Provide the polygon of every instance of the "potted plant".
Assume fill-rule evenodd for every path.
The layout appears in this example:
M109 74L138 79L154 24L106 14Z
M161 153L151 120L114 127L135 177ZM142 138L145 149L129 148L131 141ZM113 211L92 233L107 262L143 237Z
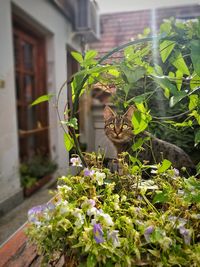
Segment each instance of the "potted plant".
M162 89L169 105L172 107L184 99L187 110L179 115L184 121L174 122L170 119L167 123L174 127L183 127L198 124L194 139L197 146L200 142L199 126L200 122L199 107L199 88L196 84L200 75L200 66L197 59L200 46L198 26L200 21L186 24L171 20L161 25L161 35L154 37L150 36L130 42L114 49L96 62L96 51L87 51L84 58L80 53L74 52L73 56L80 64L82 68L72 79L73 99L70 99L73 108L70 112L69 119L61 120L61 124L65 132L65 145L68 150L75 149L78 154L70 160L72 165L78 169L78 175L61 176L57 194L52 202L32 208L28 213L29 223L27 233L31 242L37 245L38 253L42 255L44 267L48 264L56 266L61 257L64 257L65 266L107 267L148 266L200 266L200 223L200 183L198 179L199 169L195 175L191 176L181 174L165 159L158 164L151 165L139 161L137 157L128 156L129 161L126 160L126 155L122 155L120 160L121 170L113 173L102 164L104 156L96 155L94 161L94 154L84 157L79 144L76 131L78 127L76 115L77 114L79 97L86 90L98 79L102 82L119 84L119 90L125 94L124 108L133 102L138 108L137 116L133 115L135 135L143 132L153 121L147 101L156 93L155 85ZM125 60L121 63L115 63L102 65L102 61L124 48ZM151 92L146 91L128 100L129 90L138 86L146 88L153 88ZM153 56L152 52L155 48L155 42L159 43L161 62L152 60ZM52 95L45 95L36 100L33 105L51 99ZM132 148L137 152L142 146L145 141L141 139ZM167 60L167 66L174 65L170 73L164 73L167 69L164 64ZM148 171L150 178L144 181L143 170ZM64 87L66 82L60 90L57 101L57 108L60 94ZM176 38L180 38L182 42L176 42ZM180 53L185 51L185 56ZM148 45L153 41L154 45Z
M28 160L26 163L22 163L20 167L21 183L24 189L24 194L25 196L29 196L32 194L46 183L51 179L51 175L56 169L56 163L48 158L40 155L37 155Z
M67 266L145 266L199 266L200 262L199 228L200 208L200 181L193 177L187 179L181 176L177 170L163 165L148 166L155 174L151 180L143 180L140 173L133 171L133 166L124 166L125 174L111 173L108 169L93 167L84 169L76 176L69 175L60 178L57 194L51 203L32 208L28 213L29 221L28 235L30 240L37 245L38 251L43 257L43 264L51 263L54 267L63 255ZM81 166L80 158L72 158L73 166Z

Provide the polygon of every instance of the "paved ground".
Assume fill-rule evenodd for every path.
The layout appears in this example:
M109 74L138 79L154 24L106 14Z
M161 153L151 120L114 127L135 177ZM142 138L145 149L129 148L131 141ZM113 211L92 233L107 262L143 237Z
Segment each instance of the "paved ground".
M7 214L4 216L0 218L0 245L6 241L15 231L27 221L27 213L30 208L37 205L43 204L50 200L52 196L49 191L54 190L56 187L56 181L54 180L55 181L51 181L38 191L30 197L25 199L23 203L12 210Z

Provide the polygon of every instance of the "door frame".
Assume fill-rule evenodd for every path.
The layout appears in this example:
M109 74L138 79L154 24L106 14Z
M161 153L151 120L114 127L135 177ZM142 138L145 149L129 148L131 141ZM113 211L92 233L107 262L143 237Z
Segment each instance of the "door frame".
M37 91L36 94L37 94L36 98L39 96L47 93L46 57L46 44L44 35L40 34L38 31L17 15L13 14L13 49L14 47L14 34L17 34L23 37L23 39L28 41L34 44L34 41L37 48L37 55L35 55L36 66L34 70L34 76L36 79L34 82L34 87ZM41 128L32 129L25 131L20 131L19 126L18 127L19 152L20 159L22 160L21 150L24 150L20 146L20 138L27 138L28 135L41 133L41 131L46 131L45 138L36 138L37 146L38 146L45 140L47 152L49 154L50 150L49 137L49 112L47 103L43 103L38 105L36 109L36 116L44 122L45 126ZM19 123L18 107L16 107L17 120ZM15 64L14 60L15 72L15 78L17 70ZM18 106L18 104L18 97L16 93L16 102ZM28 156L28 145L25 149ZM20 86L23 86L21 81ZM17 88L15 85L15 91Z

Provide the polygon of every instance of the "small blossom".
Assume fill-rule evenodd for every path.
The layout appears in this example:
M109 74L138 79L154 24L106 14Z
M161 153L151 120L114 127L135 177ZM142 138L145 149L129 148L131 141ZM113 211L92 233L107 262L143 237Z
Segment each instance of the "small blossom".
M54 204L50 202L49 204L48 202L46 206L49 211L50 211L54 210L56 206L54 205L56 204Z
M66 185L59 186L58 184L57 189L61 191L62 190L66 191L65 192L73 190L72 189L72 188Z
M29 222L31 222L39 226L41 224L40 219L43 215L44 210L46 209L46 205L40 205L36 206L32 208L28 211L28 218Z
M146 228L144 234L144 236L147 242L151 241L150 240L150 236L153 232L154 230L154 226L150 226Z
M125 202L127 199L128 198L124 195L122 195L121 200L121 202Z
M92 177L95 173L95 171L94 170L90 170L87 168L85 168L84 171L84 176L87 176Z
M103 231L101 225L99 224L94 224L93 228L94 238L97 243L103 243L104 241L103 235Z
M114 224L112 219L110 215L105 213L100 213L100 217L103 217L104 221L104 223L108 226L113 226Z
M171 247L172 245L172 240L170 238L165 236L166 237L163 237L161 245L164 251L165 251Z
M191 234L190 230L186 229L184 226L180 226L182 227L179 227L179 231L182 236L183 236L185 244L189 245L191 241Z
M119 231L117 230L113 230L109 232L108 235L108 240L110 240L111 239L113 243L114 248L115 247L119 247L120 245L120 243L118 235Z
M93 227L96 223L97 225L97 223L96 219L92 219L91 221L91 225L93 225Z
M99 185L103 185L103 181L106 177L105 173L99 172L97 171L95 174L95 178L98 184Z
M87 210L87 214L88 216L92 216L97 214L97 209L95 207L91 207L91 208Z
M82 203L81 207L84 208L90 208L94 207L96 203L95 200L91 199L87 199Z
M73 216L77 218L76 223L75 221L75 225L78 227L81 227L84 223L84 216L81 211L81 209L77 208L75 208L73 212L72 211Z
M70 159L70 163L72 163L72 166L81 167L82 167L82 163L79 157L74 157Z
M60 208L60 213L63 214L69 213L70 211L68 204L68 201L64 200L66 201L64 201L59 204Z
M176 228L179 228L183 226L187 223L187 220L183 218L175 216L170 216L168 217L171 222L176 223Z
M185 190L178 189L177 193L179 196L183 196L185 192L183 191Z
M179 175L179 170L175 168L172 170L174 170L174 174L177 178Z

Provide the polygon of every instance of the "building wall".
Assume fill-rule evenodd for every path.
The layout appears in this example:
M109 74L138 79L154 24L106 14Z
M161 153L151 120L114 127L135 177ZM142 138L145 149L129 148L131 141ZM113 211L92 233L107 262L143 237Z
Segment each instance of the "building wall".
M18 197L15 204L21 200L21 190L20 185L19 170L17 122L15 89L14 66L13 46L12 33L12 11L30 23L40 32L46 37L47 59L47 81L48 93L52 92L57 94L61 86L66 79L67 67L66 47L68 43L74 48L78 49L78 41L73 39L72 28L70 23L48 0L12 0L0 0L0 79L5 80L5 88L0 89L0 215L5 212L5 202L8 210L11 205L10 201L16 194ZM63 132L59 124L54 106L50 103L49 108L50 134L50 146L52 157L57 160L60 174L64 174L67 170L68 166L68 156L63 145ZM65 89L61 96L61 100L59 104L59 109L62 115L66 101L67 94Z

